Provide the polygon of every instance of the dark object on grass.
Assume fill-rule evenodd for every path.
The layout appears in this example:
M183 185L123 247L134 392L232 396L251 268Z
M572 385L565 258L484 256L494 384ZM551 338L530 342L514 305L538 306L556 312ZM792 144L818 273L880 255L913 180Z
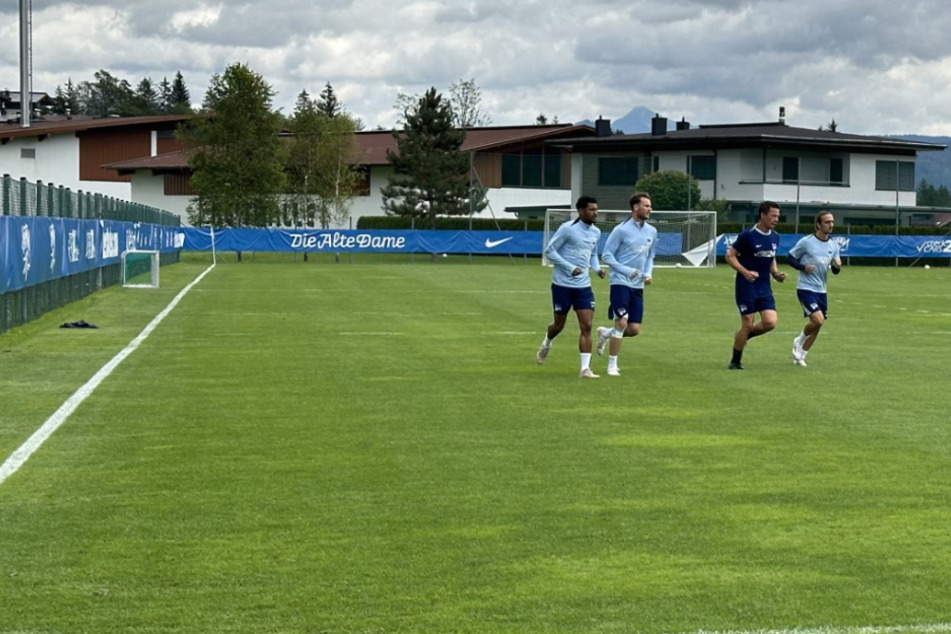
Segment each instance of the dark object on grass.
M89 323L82 319L75 322L68 322L61 324L60 328L99 328L94 324Z

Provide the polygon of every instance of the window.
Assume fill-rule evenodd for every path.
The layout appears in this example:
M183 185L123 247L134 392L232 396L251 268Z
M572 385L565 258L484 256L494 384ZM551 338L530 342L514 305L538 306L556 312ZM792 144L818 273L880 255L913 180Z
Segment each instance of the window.
M560 188L562 185L562 156L560 152L558 153L546 153L544 156L544 187L549 188Z
M844 184L844 174L843 159L839 158L830 158L829 180L831 184Z
M518 152L501 155L501 183L503 187L562 188L562 156L560 152L551 152L535 151L522 153Z
M898 191L915 191L915 186L914 163L907 161L876 161L876 190L883 191L896 191L896 175L898 182Z
M795 183L799 181L799 159L796 157L783 157L782 164L782 181L788 183L790 182Z
M690 156L688 158L690 169L690 175L697 180L715 180L716 176L716 157L712 156Z
M36 159L36 152L35 148L21 148L21 159Z
M504 154L502 157L502 187L521 187L521 158L520 154Z
M522 154L522 187L542 187L542 179L543 155L540 153L529 153L527 152Z
M598 160L598 184L601 186L620 186L633 187L638 179L638 159L634 157L600 157Z

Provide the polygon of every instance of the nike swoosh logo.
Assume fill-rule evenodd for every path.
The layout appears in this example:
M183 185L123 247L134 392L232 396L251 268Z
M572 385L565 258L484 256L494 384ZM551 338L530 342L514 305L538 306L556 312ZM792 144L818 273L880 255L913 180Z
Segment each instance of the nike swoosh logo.
M488 239L485 240L485 247L490 249L498 246L512 239L512 237L508 237L500 240L495 241Z

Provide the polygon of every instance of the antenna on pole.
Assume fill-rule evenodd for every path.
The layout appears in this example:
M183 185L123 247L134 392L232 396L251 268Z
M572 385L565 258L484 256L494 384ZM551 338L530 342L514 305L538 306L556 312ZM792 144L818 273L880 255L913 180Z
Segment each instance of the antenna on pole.
M32 65L31 42L31 29L32 13L31 8L32 0L20 0L20 115L21 127L27 128L31 126L32 106Z

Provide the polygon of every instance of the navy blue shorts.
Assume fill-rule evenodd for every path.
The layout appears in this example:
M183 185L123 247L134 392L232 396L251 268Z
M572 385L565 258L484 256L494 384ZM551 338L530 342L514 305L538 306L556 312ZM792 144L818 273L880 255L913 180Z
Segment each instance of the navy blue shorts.
M770 285L755 285L745 280L737 279L735 286L735 294L736 304L741 315L747 315L769 310L776 311L776 306Z
M818 311L822 312L823 318L827 318L827 294L808 290L797 289L797 296L802 307L804 316L808 317L812 314Z
M619 284L610 285L610 292L609 319L616 320L626 318L628 323L642 324L644 303L643 300L643 289L638 289Z
M551 285L553 310L555 314L566 315L573 308L576 312L580 310L595 310L595 297L591 286L580 288L560 286L553 284Z

